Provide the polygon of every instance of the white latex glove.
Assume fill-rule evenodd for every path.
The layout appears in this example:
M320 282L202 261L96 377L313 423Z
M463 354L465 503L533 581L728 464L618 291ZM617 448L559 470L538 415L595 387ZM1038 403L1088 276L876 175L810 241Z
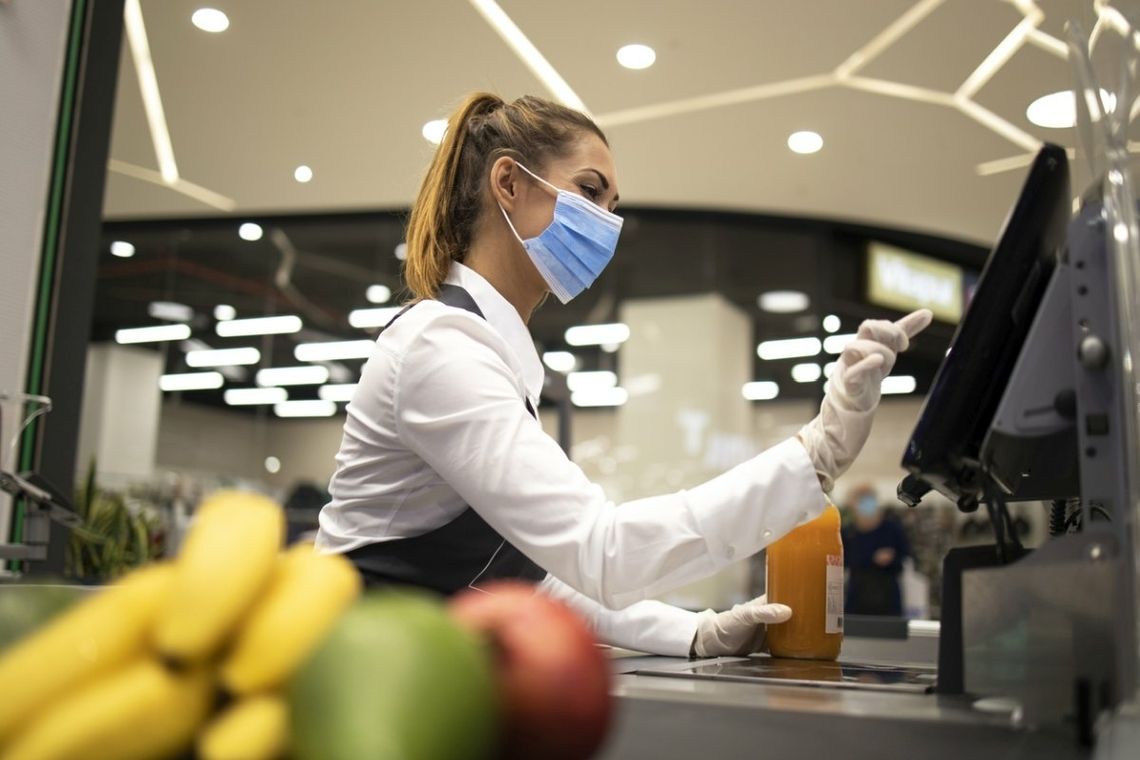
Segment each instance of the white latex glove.
M911 339L928 326L933 316L929 309L920 309L895 322L881 320L866 320L860 325L857 335L843 350L832 373L819 415L801 429L798 436L812 460L824 491L831 492L835 479L847 470L866 442L881 395L881 383L894 366L897 354L907 349Z
M766 625L786 622L792 615L792 610L786 605L767 602L765 594L753 600L736 605L730 610L719 613L709 609L699 613L698 626L692 646L693 654L698 657L733 656L742 656L761 650L766 636Z

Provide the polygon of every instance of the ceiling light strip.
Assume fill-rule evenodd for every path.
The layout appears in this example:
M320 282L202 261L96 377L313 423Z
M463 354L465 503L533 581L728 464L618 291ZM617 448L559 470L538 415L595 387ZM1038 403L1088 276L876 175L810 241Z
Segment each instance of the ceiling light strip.
M1032 163L1036 155L1035 153L1027 153L1006 158L993 160L978 164L975 168L976 174L980 176L988 176L1024 168Z
M786 95L797 94L825 88L836 84L836 78L830 73L759 85L617 111L597 116L594 121L604 128L640 122L687 113L747 103Z
M234 200L183 179L179 178L172 184L168 184L159 172L127 162L112 158L107 163L108 170L119 174L167 188L222 211L232 211L237 207Z
M1026 41L1045 51L1067 60L1068 56L1068 48L1066 44L1060 40L1034 27L1027 34Z
M1023 168L1030 165L1036 156L1036 151L1011 157L984 162L975 167L976 173L980 176L987 176ZM1076 158L1076 150L1069 147L1066 151L1069 160Z
M1035 29L1041 18L1025 18L1019 22L966 79L955 94L959 98L971 98L986 85L989 81L1012 57L1024 43L1030 30Z
M853 77L841 83L845 86L854 89L913 101L924 102L946 106L952 106L956 103L952 95L926 88L884 80L859 77Z
M494 0L469 0L471 4L493 28L530 70L563 105L588 113L588 109L581 99L506 13Z
M975 102L964 98L955 98L955 105L968 116L1026 150L1035 152L1039 150L1042 144L1039 140Z
M206 205L226 211L233 211L236 207L236 201L180 177L171 187L179 193L199 201Z
M162 178L168 184L174 183L179 176L160 95L139 0L126 0L124 8L124 20L150 132Z
M1132 26L1129 21L1120 10L1114 7L1109 0L1093 0L1093 5L1095 10L1098 15L1098 24L1103 22L1109 25L1122 36L1127 37L1132 31Z
M847 78L866 65L912 29L941 4L944 0L921 0L884 29L868 43L855 52L836 68L835 75L841 79Z

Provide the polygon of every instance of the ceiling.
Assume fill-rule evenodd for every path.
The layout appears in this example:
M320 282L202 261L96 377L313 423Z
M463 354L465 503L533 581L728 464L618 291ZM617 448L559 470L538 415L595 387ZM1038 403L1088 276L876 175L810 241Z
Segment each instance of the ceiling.
M1062 38L1065 18L1077 19L1089 29L1097 20L1091 0L876 0L870 3L847 0L578 0L574 3L500 0L500 5L605 127L614 149L623 204L635 207L711 209L848 220L984 243L992 242L1024 176L1024 157L1043 139L1073 147L1075 129L1045 130L1026 121L1025 108L1039 95L1072 87L1068 63L1049 47ZM507 97L550 94L467 0L336 0L212 0L231 20L224 34L205 34L189 22L200 0L141 0L141 9L179 178L175 185L162 182L130 50L124 41L104 213L111 220L407 208L433 149L419 134L424 121L443 117L469 90L488 89ZM950 99L1015 28L1024 32L1006 60L963 102ZM617 47L630 42L648 43L658 51L657 64L642 72L624 69L614 60ZM802 128L820 132L825 142L822 152L804 157L787 150L787 135ZM315 179L304 185L292 180L298 164L311 165Z
M867 304L862 291L862 246L876 238L978 271L1020 187L1038 141L1074 146L1076 131L1035 128L1023 115L1032 99L1071 86L1068 65L1053 49L1068 17L1090 27L1097 21L1091 0L798 0L580 0L574 3L499 0L502 8L568 83L607 132L615 153L625 224L617 258L593 287L569 305L537 311L528 326L542 349L564 349L567 326L617 320L624 299L717 292L751 316L757 340L819 333L823 314L838 314L847 332L862 318L893 316ZM442 117L469 91L486 88L507 97L550 93L467 0L336 0L216 0L232 24L223 34L205 34L189 22L200 1L139 0L178 177L163 181L131 51L124 40L112 136L93 340L110 340L118 328L152 324L148 304L169 299L192 307L194 338L216 348L258 346L264 366L292 365L297 342L354 339L375 333L348 327L348 312L366 306L365 285L384 283L400 298L400 263L392 253L402 239L405 214L434 148L420 135L423 122ZM252 339L219 339L211 313L218 302L233 305L240 316L295 312L305 320L302 334ZM936 323L900 361L898 371L916 376L918 393L925 392L948 347L954 326ZM791 361L754 360L754 378L781 381L781 397L815 398L822 383L790 383ZM794 315L769 315L757 309L757 294L772 289L798 289L811 297L810 309ZM629 41L647 43L657 50L657 64L643 72L620 68L613 53ZM804 157L786 148L787 135L802 128L820 132L823 151ZM576 350L583 369L616 369L616 356L596 349ZM153 344L166 354L168 372L184 372L186 344ZM267 231L258 242L240 240L235 229L243 221L258 221ZM130 260L112 257L109 243L123 238L137 247ZM334 383L356 380L361 362L345 360ZM221 405L221 391L187 392L190 400ZM227 387L251 384L250 370L235 369ZM299 163L313 167L311 183L293 181ZM316 388L291 390L291 398L314 397ZM1088 179L1075 161L1074 186ZM967 82L967 99L950 98Z

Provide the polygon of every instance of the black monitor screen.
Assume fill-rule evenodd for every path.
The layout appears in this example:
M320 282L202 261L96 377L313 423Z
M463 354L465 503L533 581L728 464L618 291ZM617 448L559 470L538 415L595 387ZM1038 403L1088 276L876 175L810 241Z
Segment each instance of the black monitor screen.
M932 486L964 508L973 508L983 489L978 463L979 449L993 419L1044 292L1064 245L1066 229L1071 213L1068 166L1064 149L1048 144L1036 156L1020 194L985 265L974 296L936 376L904 454L902 464L912 475L900 485L899 497L913 504Z

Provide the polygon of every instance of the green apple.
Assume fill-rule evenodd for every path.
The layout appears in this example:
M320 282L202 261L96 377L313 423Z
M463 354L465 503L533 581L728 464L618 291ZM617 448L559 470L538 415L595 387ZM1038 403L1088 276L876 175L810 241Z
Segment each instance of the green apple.
M440 599L416 592L384 590L366 593L345 615L291 681L288 688L292 727L292 754L296 760L359 760L363 758L390 758L402 760L475 760L492 756L497 747L499 714L491 656L478 637L449 618Z

